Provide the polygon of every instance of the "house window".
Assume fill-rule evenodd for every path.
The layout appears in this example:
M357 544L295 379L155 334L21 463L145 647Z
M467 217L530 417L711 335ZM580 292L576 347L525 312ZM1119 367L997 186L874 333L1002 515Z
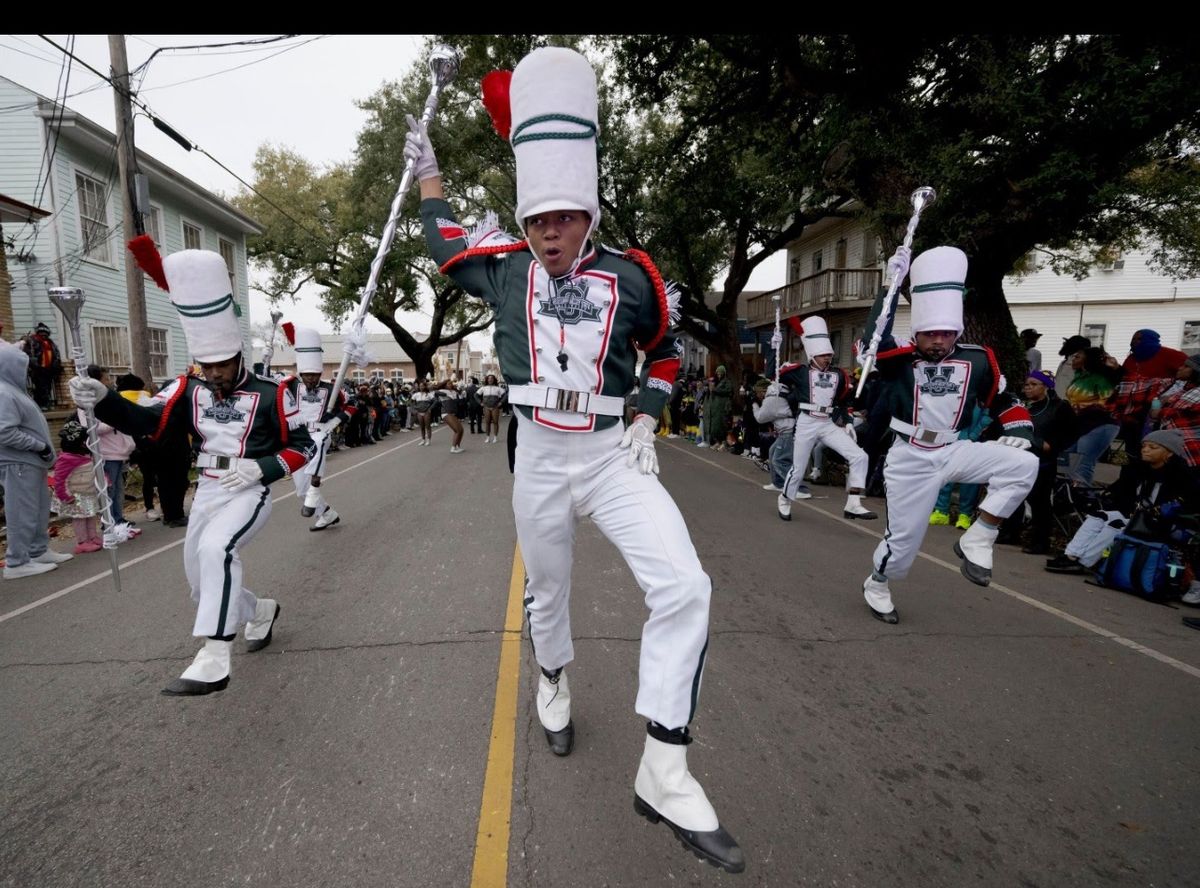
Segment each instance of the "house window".
M364 382L366 379L366 372L360 369L352 370L352 377L355 382L358 383Z
M112 260L109 243L109 229L107 217L107 192L104 184L81 173L76 173L77 194L79 202L83 252L86 258L111 265Z
M788 283L799 280L802 276L801 269L801 259L798 257L793 257L790 262Z
M1190 353L1200 351L1200 320L1183 321L1183 329L1181 339L1181 349Z
M839 268L845 268L847 265L847 240L843 237L836 242L835 249L835 256L834 267Z
M97 365L108 368L111 377L130 372L130 356L131 350L127 327L120 325L97 325L92 327L93 361Z
M383 381L385 377L384 371L378 368L371 371L371 381Z
M169 374L168 330L164 328L148 327L150 362L150 370L156 381L163 381Z
M393 368L391 371L391 378L394 380L403 380L403 370L400 368Z
M162 212L161 208L152 205L149 212L145 215L144 220L146 233L150 235L156 246L161 250L163 246Z
M865 269L874 266L878 263L879 247L878 237L864 232L861 264Z
M236 292L235 277L235 248L233 243L222 238L218 238L219 251L226 265L229 274L231 293Z
M817 250L812 254L811 261L811 273L815 274L822 270L823 262L823 250Z
M1106 324L1084 324L1081 335L1088 339L1093 347L1103 348L1106 335Z
M203 230L199 227L185 221L182 224L184 249L203 249Z

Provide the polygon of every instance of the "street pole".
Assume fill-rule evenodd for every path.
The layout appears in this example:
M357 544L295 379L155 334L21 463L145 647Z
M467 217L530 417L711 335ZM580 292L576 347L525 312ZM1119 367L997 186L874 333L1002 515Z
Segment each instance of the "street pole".
M134 129L125 42L124 35L108 35L115 104L119 171L123 204L124 242L145 233L142 217L137 201L135 181L137 170L134 142ZM125 268L131 349L131 370L150 386L153 379L150 367L149 341L145 297L144 276L137 263L125 258Z

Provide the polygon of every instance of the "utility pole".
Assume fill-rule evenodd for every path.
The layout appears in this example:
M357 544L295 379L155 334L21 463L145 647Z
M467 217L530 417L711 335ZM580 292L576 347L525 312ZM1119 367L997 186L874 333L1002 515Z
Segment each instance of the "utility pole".
M136 183L137 167L134 143L134 128L125 40L124 35L108 35L115 105L119 170L123 197L124 241L145 232L140 206L138 206ZM132 371L150 386L153 378L150 368L150 356L143 273L130 256L124 256L124 263L126 277Z

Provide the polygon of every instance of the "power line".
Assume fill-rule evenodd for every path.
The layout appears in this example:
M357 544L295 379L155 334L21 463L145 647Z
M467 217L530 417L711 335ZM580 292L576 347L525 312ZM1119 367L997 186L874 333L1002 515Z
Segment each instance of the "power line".
M336 245L331 243L324 234L318 234L305 223L297 219L207 151L189 140L163 120L131 91L123 87L44 35L38 35L44 40L63 53L70 56L108 83L116 90L128 96L131 102L144 112L155 126L187 150L195 150L207 157L232 176L240 183L259 197L300 229L307 232L313 239L313 243L326 249L333 246L336 259L349 261L336 250Z
M69 83L73 59L69 57L63 59L66 63L65 83L60 75L62 86L62 102L58 102L58 111L57 118L52 114L50 125L50 130L54 137L53 148L48 143L44 147L43 160L46 156L46 150L49 149L49 160L46 165L46 174L45 179L41 181L35 192L36 197L32 204L39 207L52 174L53 164L59 143L62 124L65 114L65 101L69 88ZM70 45L73 51L75 43L75 38L72 34ZM59 91L56 86L56 103Z
M207 79L267 61L285 53L321 39L328 35L320 35L287 47L263 58L225 69L192 78L147 88L142 91L155 91Z

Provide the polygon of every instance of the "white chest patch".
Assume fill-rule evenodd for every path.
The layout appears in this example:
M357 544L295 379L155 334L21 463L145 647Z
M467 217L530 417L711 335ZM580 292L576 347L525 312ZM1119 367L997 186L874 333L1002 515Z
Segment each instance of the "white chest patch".
M828 407L832 406L837 393L838 383L838 374L833 372L810 369L810 391L811 403L819 406Z
M315 429L325 411L325 403L328 391L320 386L310 391L302 380L298 385L298 405L300 413L310 431Z
M604 382L604 362L608 352L614 317L620 301L616 275L597 271L589 271L553 286L543 268L536 262L530 265L526 307L531 382L556 388L595 393L602 393ZM533 409L534 421L552 428L587 432L594 427L594 416L553 410Z
M969 388L971 365L969 361L947 360L939 363L917 362L914 366L914 422L922 428L939 431L954 430L961 419Z
M245 445L260 405L259 395L255 393L236 392L228 399L217 400L210 390L202 386L193 388L192 405L195 428L202 437L201 451L217 455L240 456L244 454Z

